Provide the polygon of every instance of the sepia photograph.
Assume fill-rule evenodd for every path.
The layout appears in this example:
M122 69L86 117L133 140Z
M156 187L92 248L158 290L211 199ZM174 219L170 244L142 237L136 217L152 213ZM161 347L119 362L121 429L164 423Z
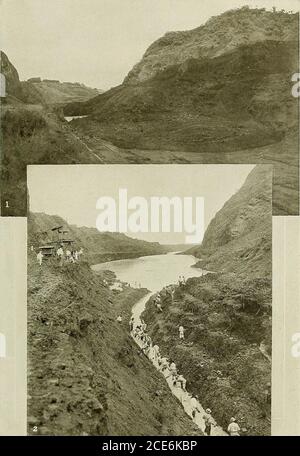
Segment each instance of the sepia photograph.
M26 165L40 164L273 164L273 215L299 215L299 166L298 147L299 125L298 107L299 87L299 0L51 0L1 0L1 161L1 216L27 216Z
M135 436L271 436L272 278L272 165L119 164L111 165L34 165L27 168L28 207L27 264L28 286L27 333L28 373L27 435Z

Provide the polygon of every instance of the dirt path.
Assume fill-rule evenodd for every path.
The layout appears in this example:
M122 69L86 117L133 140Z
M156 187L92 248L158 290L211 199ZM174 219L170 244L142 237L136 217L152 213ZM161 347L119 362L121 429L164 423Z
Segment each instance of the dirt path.
M99 162L104 163L103 159L98 156L84 141L82 141L80 137L76 135L72 132L70 130L70 135L75 139L81 143L86 149L89 153L93 154L93 156L95 156Z
M167 383L171 391L177 398L181 403L185 411L202 432L204 432L205 425L204 420L205 411L201 404L197 401L197 406L199 411L193 419L192 414L192 407L191 403L192 395L185 391L181 388L173 385L171 373L167 368L164 372L161 372L158 362L152 347L151 348L148 355L149 360L155 367L164 376ZM134 319L133 330L138 325L142 323L140 317L145 308L147 302L152 294L153 293L149 293L141 299L133 306L132 311L132 315ZM215 424L212 428L211 436L224 436L228 434L218 425L214 419ZM143 345L140 339L134 336L132 331L131 335L134 340L141 349Z

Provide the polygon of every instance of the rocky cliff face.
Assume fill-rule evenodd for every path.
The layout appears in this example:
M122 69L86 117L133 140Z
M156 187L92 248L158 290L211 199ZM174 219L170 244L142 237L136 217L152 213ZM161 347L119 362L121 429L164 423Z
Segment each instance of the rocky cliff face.
M272 167L265 165L258 165L250 173L241 189L226 202L210 223L207 229L201 246L189 250L189 252L202 259L198 264L213 270L241 273L246 273L252 277L270 277L272 268L271 254L272 250L272 210L271 206L272 184Z
M30 213L28 217L28 225L29 241L36 249L41 245L58 239L57 232L52 233L51 229L58 226L63 226L68 232L66 236L75 241L76 248L84 248L84 257L92 264L118 259L139 257L140 256L166 253L166 249L158 243L153 243L131 238L122 233L99 232L96 228L80 227L73 225L68 225L60 216L52 216L41 213Z
M21 101L24 95L18 73L16 69L9 60L6 54L1 51L0 60L1 58L1 73L5 76L6 82L6 95L14 98Z
M151 78L161 71L173 65L181 64L190 59L211 59L230 52L240 46L269 41L280 43L294 40L298 33L298 19L297 14L287 14L283 12L270 12L263 9L252 9L246 7L229 11L217 17L213 17L205 24L193 30L168 33L153 43L146 51L142 59L129 73L124 82L134 84Z
M158 312L150 299L147 305L143 317L148 325L149 333L165 355L175 362L180 372L184 372L187 380L187 388L193 394L199 396L199 400L205 408L209 407L220 425L227 429L231 416L235 416L245 435L270 435L271 403L270 399L271 365L270 360L272 323L271 236L272 219L271 204L271 167L260 165L253 170L240 190L228 200L210 223L201 246L187 251L203 259L198 265L216 273L188 279L185 287L176 287L173 300L162 292L162 312ZM179 341L178 328L181 324L185 329L185 341Z

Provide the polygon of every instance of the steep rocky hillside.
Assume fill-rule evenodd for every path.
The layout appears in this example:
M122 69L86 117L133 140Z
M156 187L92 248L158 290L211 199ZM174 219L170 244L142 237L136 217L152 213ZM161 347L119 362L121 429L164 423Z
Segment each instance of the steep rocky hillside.
M6 98L1 98L1 103L17 104L30 102L31 103L38 103L42 102L42 98L39 94L31 85L26 83L24 84L20 81L18 72L8 58L6 54L2 51L0 51L0 57L1 73L5 76L6 84Z
M196 265L212 270L241 273L247 274L252 277L263 277L271 273L272 260L271 256L272 232L272 209L271 205L272 185L272 167L267 165L257 165L250 173L241 189L229 199L212 220L207 229L201 246L186 251L202 260Z
M58 239L57 232L51 232L52 228L61 226L68 232L65 236L75 241L74 244L79 249L84 247L84 256L92 264L124 258L133 258L141 256L166 253L166 249L158 243L153 243L131 238L122 233L99 232L96 228L80 227L66 223L61 217L49 215L42 213L29 213L28 218L28 227L29 241L36 249L41 245Z
M28 434L36 435L197 435L199 431L183 410L180 403L172 395L163 378L141 352L129 335L129 325L130 311L133 304L145 294L147 290L127 288L121 292L112 292L103 283L103 277L92 272L87 263L67 264L60 268L56 261L47 260L40 268L29 252L28 277ZM123 317L123 323L119 323L115 320L120 313Z
M237 10L230 10L220 16L212 17L203 25L195 29L188 31L169 32L155 42L148 48L140 62L133 68L125 79L125 83L134 84L150 78L170 66L180 64L191 58L197 59L214 58L231 51L239 46L267 41L283 42L294 41L298 31L298 22L296 14L287 14L283 11L275 13L261 9L251 9L246 6Z
M102 137L123 149L148 150L147 160L151 158L158 149L168 162L170 153L177 152L185 162L220 163L271 163L275 165L274 180L274 215L298 214L298 100L291 96L291 76L298 71L298 14L292 14L244 8L225 13L208 21L205 25L192 31L171 33L155 42L147 51L141 62L137 64L122 84L84 103L75 103L65 106L64 111L68 115L85 114L90 117L74 122L74 127L88 139Z
M270 397L265 393L270 391L271 373L271 335L272 331L271 310L271 281L263 278L249 279L233 274L212 274L197 278L188 279L185 289L176 288L173 301L168 297L162 297L162 312L157 312L152 300L148 302L143 317L148 326L149 335L159 346L162 353L175 362L179 372L183 372L186 379L188 391L194 395L198 395L200 403L205 407L209 407L218 423L226 429L232 416L236 417L241 428L243 428L242 434L251 435L270 435L271 419L271 410ZM185 329L185 342L180 342L177 329L181 324Z
M231 417L235 416L242 430L242 434L251 435L269 435L271 422L271 403L270 396L271 368L272 306L271 253L272 249L271 234L272 219L271 210L271 176L270 167L257 166L250 174L241 189L227 202L210 223L201 246L187 251L203 259L198 265L215 273L188 279L185 287L176 287L173 300L162 293L162 312L158 312L151 299L147 304L143 317L148 325L150 335L164 353L174 360L180 371L185 372L188 388L193 394L198 394L200 403L205 407L211 408L214 416L221 425L226 428ZM178 328L181 324L185 329L185 342L179 341Z

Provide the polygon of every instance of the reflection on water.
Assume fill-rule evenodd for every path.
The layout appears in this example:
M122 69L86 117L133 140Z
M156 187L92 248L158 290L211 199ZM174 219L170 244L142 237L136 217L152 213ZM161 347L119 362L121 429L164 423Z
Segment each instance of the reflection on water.
M77 119L87 117L87 115L82 115L80 116L66 116L64 117L66 121L67 120L69 122L73 120L73 119Z
M202 269L190 267L197 261L192 255L179 255L172 252L168 254L148 256L138 258L113 261L92 266L93 270L98 271L109 270L114 272L120 281L127 282L134 287L140 286L146 288L153 292L160 290L165 286L177 282L180 275L184 275L186 279L202 275Z

